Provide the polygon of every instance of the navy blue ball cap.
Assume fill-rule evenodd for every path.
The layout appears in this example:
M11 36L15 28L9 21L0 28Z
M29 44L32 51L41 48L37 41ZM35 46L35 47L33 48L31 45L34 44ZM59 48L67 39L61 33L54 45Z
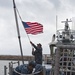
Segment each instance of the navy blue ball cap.
M35 61L30 61L29 64L30 66L35 67L36 65Z
M38 45L43 46L40 44L40 43L36 45Z

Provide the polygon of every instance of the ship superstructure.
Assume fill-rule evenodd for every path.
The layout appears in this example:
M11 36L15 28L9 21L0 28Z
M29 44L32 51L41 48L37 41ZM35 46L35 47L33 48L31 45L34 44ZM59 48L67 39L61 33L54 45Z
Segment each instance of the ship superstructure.
M56 54L51 54L52 60L52 67L51 74L49 75L75 75L75 30L70 29L70 27L68 23L68 22L72 22L67 20L69 19L66 19L66 21L62 21L62 23L65 23L65 25L64 29L58 30L57 29L56 39L57 37L57 42L55 43L51 42L49 46L50 46L51 52L52 53L53 53L53 50L55 46L55 53Z

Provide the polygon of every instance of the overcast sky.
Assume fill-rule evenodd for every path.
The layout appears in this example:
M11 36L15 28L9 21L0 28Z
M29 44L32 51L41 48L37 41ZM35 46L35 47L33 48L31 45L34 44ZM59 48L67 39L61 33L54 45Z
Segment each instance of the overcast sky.
M62 30L63 24L61 24L61 21L66 20L66 18L71 19L73 17L75 17L75 0L15 0L17 8L23 21L30 22L38 22L42 24L44 29L43 28L43 32L42 34L34 35L29 35L31 41L36 44L39 43L41 43L43 48L43 54L50 54L49 44L51 41L52 35L56 33L56 15L58 15L58 24L57 29L61 28ZM20 55L20 50L18 38L16 26L14 13L13 6L13 0L0 0L0 54L3 55ZM20 32L21 40L23 52L24 55L33 55L31 54L32 48L30 44L29 40L25 31L19 17L18 18L19 28Z

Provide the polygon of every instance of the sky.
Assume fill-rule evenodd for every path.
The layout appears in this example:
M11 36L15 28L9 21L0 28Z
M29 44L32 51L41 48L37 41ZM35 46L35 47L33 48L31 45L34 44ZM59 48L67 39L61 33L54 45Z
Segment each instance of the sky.
M60 29L62 29L64 25L64 24L61 23L61 21L65 21L67 19L65 18L72 19L70 18L75 17L75 0L15 0L16 6L23 21L28 22L38 22L42 24L43 26L43 33L36 35L29 35L30 40L36 45L37 43L41 43L42 45L43 50L43 54L50 54L49 43L50 43L52 39L52 35L55 34L56 34L56 29ZM13 5L13 0L0 0L0 55L19 55L21 54L20 51L18 36L17 32L15 19ZM20 19L19 16L17 16L18 20L20 35L21 39L21 43L22 47L23 55L32 55L32 47L30 43L26 33L24 29ZM56 14L58 18L57 19L57 28L56 27Z

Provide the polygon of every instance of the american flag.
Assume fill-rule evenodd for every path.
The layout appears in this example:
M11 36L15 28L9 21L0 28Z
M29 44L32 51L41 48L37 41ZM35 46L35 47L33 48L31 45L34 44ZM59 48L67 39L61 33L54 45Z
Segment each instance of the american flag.
M41 33L43 33L43 27L40 23L34 22L23 22L22 20L22 22L27 34L31 34L35 35Z

